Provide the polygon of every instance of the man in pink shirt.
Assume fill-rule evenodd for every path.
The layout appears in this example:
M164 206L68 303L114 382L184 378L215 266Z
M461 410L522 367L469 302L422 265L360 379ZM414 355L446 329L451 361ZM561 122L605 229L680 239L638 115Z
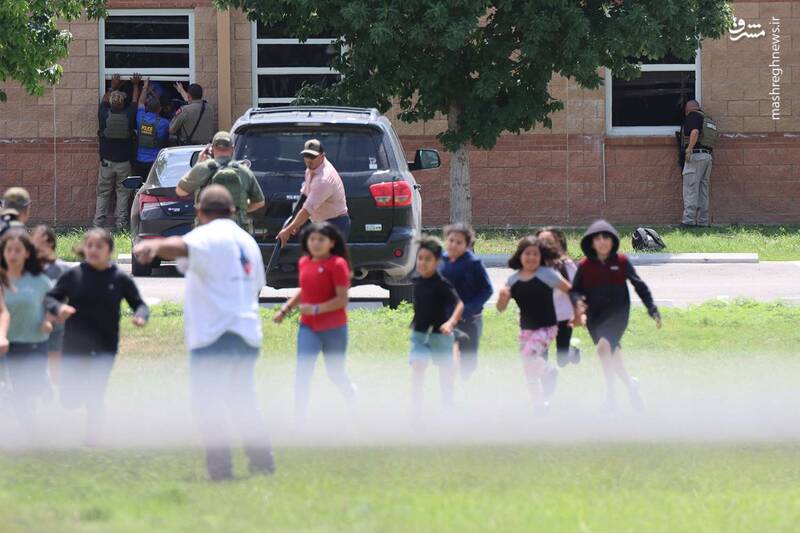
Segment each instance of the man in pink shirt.
M306 167L305 180L300 192L307 197L302 208L288 225L276 236L283 246L309 219L313 222L328 222L337 227L345 241L349 238L351 223L346 202L344 185L340 176L332 164L326 159L323 146L319 140L311 139L306 142L302 154Z

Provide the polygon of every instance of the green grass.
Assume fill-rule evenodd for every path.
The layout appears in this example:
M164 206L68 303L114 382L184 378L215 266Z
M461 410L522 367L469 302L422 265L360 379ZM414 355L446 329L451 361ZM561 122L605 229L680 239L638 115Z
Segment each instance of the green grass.
M277 449L279 472L272 478L247 478L223 484L206 483L199 452L166 451L46 452L0 455L0 520L4 532L43 531L361 531L388 532L423 531L609 531L687 531L795 531L800 517L800 448L794 445L741 447L729 445L542 445L534 447L504 447Z
M571 531L609 532L642 531L795 531L800 517L800 444L669 444L639 443L551 444L536 442L526 445L310 448L281 446L276 451L279 473L271 478L243 478L224 484L207 483L201 451L194 449L0 452L0 528L3 532L52 531L366 531L385 532L426 531ZM794 385L800 366L795 360L800 338L800 307L737 301L730 303L715 302L683 309L664 309L665 327L658 332L641 307L633 309L630 331L623 341L631 365L642 371L643 382L654 385L658 375L680 376L681 383L707 384L709 375L737 377L763 353L777 357L758 368L779 368L782 391ZM112 379L110 396L161 393L186 381L180 305L157 305L147 329L134 329L125 317L120 359ZM406 377L410 308L357 310L350 313L350 367L366 398L379 399L384 390L367 378L367 369ZM265 322L264 353L258 369L273 410L286 410L291 398L291 365L297 325L292 320L281 326ZM516 312L487 312L482 355L486 361L516 362ZM578 331L586 348L584 364L570 368L559 389L566 402L601 397L600 369L589 348L585 332ZM181 369L158 384L142 372L143 362L183 361ZM522 383L511 381L507 394L524 398ZM238 474L243 476L244 457L237 456ZM732 382L736 390L749 384Z
M758 253L761 260L771 261L786 260L800 260L800 226L733 226L686 229L672 227L654 227L663 238L667 246L666 252L677 253L734 253ZM479 231L475 247L476 252L480 254L512 254L519 238L534 232L539 228L529 229L497 230ZM580 249L580 239L585 228L567 230L569 242L569 252L576 257L582 256ZM617 226L622 237L621 250L627 253L632 253L630 234L635 228L627 226Z
M623 341L626 350L642 354L669 354L674 357L701 354L714 358L757 353L782 354L795 354L800 343L800 306L791 306L779 303L759 303L747 300L738 300L731 302L714 301L685 308L661 308L665 326L659 331L641 306L633 307L629 329ZM407 304L396 310L386 308L353 310L349 312L350 353L354 359L392 359L407 351L412 308ZM183 352L182 346L176 343L182 330L182 307L177 304L162 304L153 308L153 318L145 329L134 328L127 320L123 321L121 351L151 357L165 357ZM489 357L510 357L516 354L518 329L516 308L512 301L511 309L502 315L491 308L484 313L484 332L481 351ZM288 319L280 327L267 320L274 312L264 309L264 352L272 357L287 358L293 357L297 330L296 318ZM578 328L575 335L588 347L591 342L585 329Z
M81 243L85 234L85 230L81 229L72 229L59 232L57 236L57 256L61 259L67 261L78 261L77 257L74 252L75 247ZM124 253L130 253L132 247L130 233L114 233L115 249L115 254Z

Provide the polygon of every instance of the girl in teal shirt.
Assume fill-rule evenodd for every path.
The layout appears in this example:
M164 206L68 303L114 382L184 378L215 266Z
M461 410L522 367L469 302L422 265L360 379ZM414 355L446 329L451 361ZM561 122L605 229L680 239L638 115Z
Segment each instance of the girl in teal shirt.
M9 347L6 357L13 406L20 423L29 429L33 429L35 399L46 390L47 343L52 327L45 314L45 297L52 285L48 277L44 274L34 246L26 232L21 229L14 229L6 232L0 239L0 267L7 273L7 286L4 291L5 304L11 317L7 335Z

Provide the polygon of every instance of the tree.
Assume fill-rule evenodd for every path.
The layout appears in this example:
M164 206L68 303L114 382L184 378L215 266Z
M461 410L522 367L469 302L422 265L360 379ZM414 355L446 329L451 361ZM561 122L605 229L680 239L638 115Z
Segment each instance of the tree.
M57 62L67 56L72 37L69 31L59 29L57 25L58 21L71 21L79 18L84 8L89 18L96 19L105 15L105 0L0 0L0 83L10 79L19 81L29 94L40 96L43 92L42 82L53 86L60 80L63 69ZM0 89L0 102L7 100L6 93Z
M548 85L554 73L573 79L586 88L596 88L601 82L599 67L610 67L622 78L638 76L637 58L659 59L669 53L682 58L691 58L702 39L720 37L733 21L727 0L324 0L214 0L218 8L237 7L246 11L249 18L284 30L302 40L319 33L338 37L333 65L343 76L340 82L326 89L304 88L300 96L353 105L374 106L386 113L394 100L400 104L399 119L409 122L433 119L438 113L447 116L448 129L437 137L452 155L450 169L450 220L470 222L471 206L468 145L489 150L503 131L518 133L540 124L551 128L550 114L564 107L548 93Z

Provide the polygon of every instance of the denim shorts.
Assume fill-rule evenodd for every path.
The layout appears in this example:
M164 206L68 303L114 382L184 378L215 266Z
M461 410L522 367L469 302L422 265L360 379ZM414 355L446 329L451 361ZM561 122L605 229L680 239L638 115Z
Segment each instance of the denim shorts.
M47 342L47 348L48 352L61 352L63 344L65 328L57 328L52 331Z
M453 354L454 336L435 333L430 334L423 332L412 331L411 340L410 363L417 361L432 362L438 366L448 366L453 365Z

